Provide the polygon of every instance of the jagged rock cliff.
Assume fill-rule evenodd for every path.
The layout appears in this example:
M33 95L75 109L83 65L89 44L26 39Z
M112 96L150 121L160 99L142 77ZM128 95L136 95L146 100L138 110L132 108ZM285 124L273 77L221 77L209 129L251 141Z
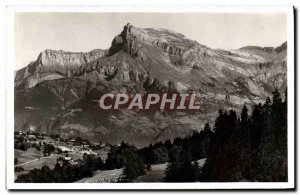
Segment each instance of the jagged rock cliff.
M82 67L86 64L99 58L105 55L106 50L96 49L87 53L81 52L66 52L61 50L57 51L48 49L39 54L37 60L33 61L26 67L18 71L15 78L16 84L18 85L27 79L26 87L30 88L43 81L48 80L52 80L61 78L65 76L69 76L73 73L77 71L81 67Z
M140 28L127 24L119 35L115 36L108 50L96 50L86 53L75 53L47 50L41 53L36 60L16 73L15 84L15 113L16 129L26 129L27 125L36 126L39 131L50 133L59 133L69 136L85 136L97 141L117 143L123 140L142 146L159 140L170 139L177 136L183 136L201 128L208 121L213 121L219 108L228 108L238 109L245 104L250 105L264 100L277 87L283 92L287 86L286 79L286 43L276 48L247 47L229 51L212 49L188 38L181 34L165 29ZM197 93L197 98L200 104L200 110L193 113L177 112L140 112L129 110L120 110L112 112L105 112L99 108L98 101L103 93L127 93L131 94L153 92L192 92Z

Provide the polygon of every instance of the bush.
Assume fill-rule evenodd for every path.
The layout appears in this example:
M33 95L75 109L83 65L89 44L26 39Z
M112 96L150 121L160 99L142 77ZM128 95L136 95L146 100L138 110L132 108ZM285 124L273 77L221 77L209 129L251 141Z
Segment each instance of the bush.
M19 172L24 171L24 168L19 166L16 166L14 170L16 171L14 172Z

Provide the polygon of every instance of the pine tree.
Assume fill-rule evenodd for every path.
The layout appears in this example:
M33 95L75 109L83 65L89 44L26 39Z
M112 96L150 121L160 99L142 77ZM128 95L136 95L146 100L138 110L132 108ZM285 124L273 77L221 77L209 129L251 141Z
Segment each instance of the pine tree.
M281 96L277 88L275 90L273 93L272 103L271 110L271 129L275 137L277 146L278 145L282 143L280 143L281 136L284 136L285 132L284 131L284 121L282 120L285 120L283 110L283 104Z
M121 176L120 181L125 182L129 182L135 179L139 176L145 174L145 165L139 156L135 148L129 148L124 151L124 167L123 172Z
M170 182L193 182L197 179L198 179L200 171L198 163L192 163L191 158L190 151L190 147L188 143L185 143L181 149L177 147L172 152L173 154L171 158L171 162L168 165L165 174L166 174L165 181Z
M178 180L178 173L180 169L181 164L181 153L182 149L181 146L176 146L172 148L170 152L170 161L168 165L167 166L165 173L166 177L163 179L168 182L174 182Z

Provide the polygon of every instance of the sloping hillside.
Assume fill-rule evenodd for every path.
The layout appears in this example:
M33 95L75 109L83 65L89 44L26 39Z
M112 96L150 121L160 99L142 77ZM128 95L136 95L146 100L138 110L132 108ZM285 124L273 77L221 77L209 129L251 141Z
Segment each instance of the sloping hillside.
M200 129L207 121L212 122L219 108L239 108L244 104L251 104L265 99L276 87L283 91L286 87L286 43L276 48L247 47L232 51L215 50L189 39L178 33L165 29L140 28L127 24L121 33L112 40L111 47L106 50L96 50L86 53L73 53L61 51L46 50L39 55L37 59L24 68L16 72L15 85L15 124L16 130L26 130L33 126L33 130L49 133L59 133L65 136L85 136L92 140L113 143L118 143L123 140L141 146L160 140L168 139L189 134ZM195 112L182 112L118 110L107 112L100 109L97 102L104 93L160 93L169 91L182 93L190 91L196 93L201 109Z

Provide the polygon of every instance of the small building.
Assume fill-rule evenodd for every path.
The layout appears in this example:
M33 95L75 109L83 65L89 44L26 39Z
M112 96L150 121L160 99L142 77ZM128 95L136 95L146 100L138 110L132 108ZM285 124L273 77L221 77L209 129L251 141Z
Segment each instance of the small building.
M57 146L57 148L58 148L64 152L72 152L73 150L65 146Z
M28 139L36 139L36 136L34 135L30 135L32 134L28 135Z
M97 153L91 150L83 150L79 153L85 154L92 155L99 155Z
M73 146L72 149L73 151L78 152L83 150L83 147L81 146Z
M72 157L64 157L64 160L67 161L71 161L72 159Z

